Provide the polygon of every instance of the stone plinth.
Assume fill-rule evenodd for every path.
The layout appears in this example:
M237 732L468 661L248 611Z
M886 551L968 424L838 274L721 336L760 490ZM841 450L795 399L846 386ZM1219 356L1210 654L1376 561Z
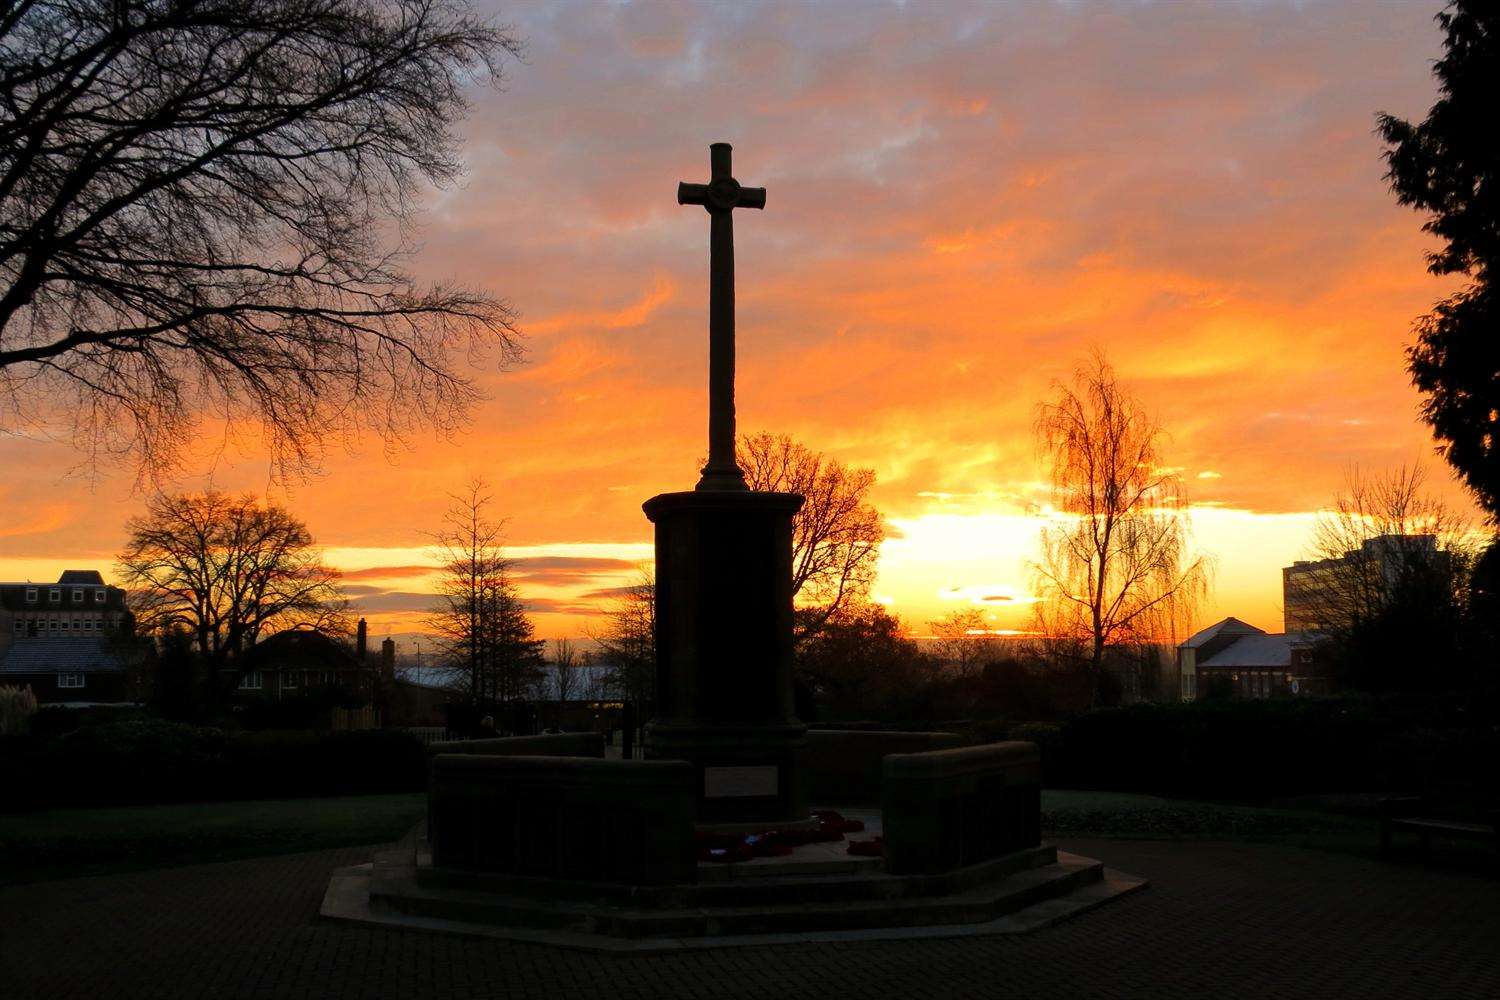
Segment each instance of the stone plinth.
M1040 753L1033 742L1005 742L966 748L885 756L882 795L885 869L892 874L934 874L971 866L1040 844Z
M435 867L525 878L638 885L691 882L695 872L693 794L697 776L692 766L680 761L619 761L578 757L516 756L484 754L440 754L432 758L429 781L429 838Z
M797 760L807 728L795 717L792 682L792 518L804 501L801 495L737 491L698 491L658 495L643 507L656 528L656 606L657 712L646 732L648 758L687 760L696 767L698 816L700 824L783 824L807 820L807 804Z

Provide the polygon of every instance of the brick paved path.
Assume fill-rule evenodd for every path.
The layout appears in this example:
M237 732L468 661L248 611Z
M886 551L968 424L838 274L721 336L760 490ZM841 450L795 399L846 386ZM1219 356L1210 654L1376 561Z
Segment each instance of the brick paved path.
M0 890L0 996L7 1000L94 998L215 998L748 997L891 998L964 996L1087 997L1498 997L1500 989L1500 884L1491 879L1265 845L1063 840L1059 845L1151 879L1153 887L1057 927L1020 937L742 948L661 956L600 956L524 945L325 924L314 917L331 868L368 860L370 847L55 882Z

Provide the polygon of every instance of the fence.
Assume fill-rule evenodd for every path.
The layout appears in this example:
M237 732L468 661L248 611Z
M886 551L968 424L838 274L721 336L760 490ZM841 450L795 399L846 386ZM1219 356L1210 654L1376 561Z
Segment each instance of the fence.
M331 710L331 730L338 731L367 730L380 728L381 716L379 710L373 706L363 706L358 708L350 709L335 707Z

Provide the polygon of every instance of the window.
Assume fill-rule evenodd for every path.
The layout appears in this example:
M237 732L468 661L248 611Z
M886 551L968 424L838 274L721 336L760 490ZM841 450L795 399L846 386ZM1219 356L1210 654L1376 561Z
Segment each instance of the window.
M84 599L84 592L82 588L74 588L72 592L72 599L74 603L82 603Z
M71 688L80 689L85 687L85 675L81 673L60 673L58 676L58 688Z
M23 619L17 618L14 623L14 630L17 634L21 634L24 630L25 626L25 622Z
M56 587L49 588L49 603L60 603L62 598L61 589Z
M58 627L58 619L47 619L47 627L49 631L56 631Z
M259 671L251 671L244 676L239 685L240 689L245 690L260 690L262 687L262 678Z
M25 599L27 603L36 603L38 596L38 592L36 588L32 587L26 588Z
M60 621L59 626L60 630L64 631L68 631L70 627L70 621L65 619Z
M284 689L295 689L298 685L298 671L287 671L282 674L282 685Z
M106 590L103 588L97 588L94 593L95 604L103 604L106 600Z
M81 623L82 629L87 632L92 631L93 625L93 621L89 619L84 619Z

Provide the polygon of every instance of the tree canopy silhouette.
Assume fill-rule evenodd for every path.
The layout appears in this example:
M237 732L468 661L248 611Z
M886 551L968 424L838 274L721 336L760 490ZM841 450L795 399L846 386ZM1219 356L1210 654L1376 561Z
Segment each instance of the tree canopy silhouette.
M307 526L278 504L263 504L251 495L235 496L211 490L201 494L157 495L148 501L145 514L127 521L127 541L118 561L138 632L155 635L183 632L192 637L193 646L214 672L235 667L232 681L239 681L238 657L266 633L307 624L337 634L348 631L338 572L324 564Z
M1466 288L1442 300L1416 322L1417 343L1409 349L1409 370L1416 385L1427 395L1422 412L1441 443L1446 456L1493 518L1500 517L1500 311L1495 282L1500 253L1500 136L1496 129L1495 94L1500 93L1500 8L1489 2L1458 1L1436 16L1445 33L1445 54L1434 66L1441 94L1424 121L1414 124L1386 113L1378 116L1378 130L1387 143L1387 177L1400 202L1432 214L1424 229L1443 241L1429 256L1429 270L1437 275L1462 274L1473 279Z
M497 352L502 364L516 360L519 346L510 306L486 292L448 285L420 286L402 267L413 248L406 225L426 188L454 181L460 170L454 124L466 109L464 87L475 78L499 79L499 58L520 53L518 39L453 0L19 0L0 11L0 400L7 424L70 421L76 438L93 456L132 455L147 475L170 469L200 416L260 425L278 475L314 469L328 436L373 427L392 441L421 425L450 430L462 420L477 391L455 366L453 354Z
M802 494L806 501L793 519L793 595L799 603L795 633L798 644L816 634L845 609L865 600L875 579L880 544L885 534L880 514L868 499L876 480L873 469L852 468L811 449L787 436L762 432L741 436L737 441L737 461L751 490Z

